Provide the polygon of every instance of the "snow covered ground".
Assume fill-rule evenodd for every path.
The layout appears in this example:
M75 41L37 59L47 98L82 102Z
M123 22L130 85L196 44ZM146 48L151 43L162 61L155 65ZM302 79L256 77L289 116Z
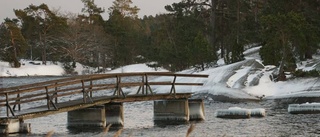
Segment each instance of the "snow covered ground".
M300 97L320 97L320 78L297 78L282 82L273 82L270 77L275 68L274 66L264 66L261 62L260 58L257 53L261 47L255 47L244 52L246 60L225 66L222 59L219 62L220 67L212 68L200 72L196 72L191 69L179 72L180 73L208 74L209 78L205 79L201 78L178 78L176 82L203 82L204 86L196 86L192 87L188 86L176 86L177 92L192 92L196 95L202 95L202 97L207 97L210 101L210 95L219 96L224 96L236 99L259 99L263 97L271 99L277 98ZM56 65L52 63L48 63L48 65L34 65L42 63L38 61L33 61L33 63L29 61L22 61L23 65L19 68L10 68L7 62L0 62L0 77L15 76L39 76L43 75L60 76L65 74L61 64ZM105 73L139 72L166 72L169 71L161 68L156 70L147 66L146 64L135 64L126 66L125 66ZM298 64L298 68L304 70L320 69L320 57L315 57L315 59L302 62ZM78 74L83 74L87 72L93 72L93 70L87 67L82 67L82 65L78 64L75 70ZM168 91L170 87L160 86L158 87L154 87L154 92ZM169 81L173 78L163 77L159 77L158 80Z

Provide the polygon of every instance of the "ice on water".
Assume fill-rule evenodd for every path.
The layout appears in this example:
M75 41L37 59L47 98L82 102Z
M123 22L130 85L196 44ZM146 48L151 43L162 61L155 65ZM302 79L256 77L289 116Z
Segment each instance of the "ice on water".
M216 111L215 115L216 117L233 116L240 116L257 117L264 117L266 114L265 109L261 108L250 109L235 107L231 107L227 109L220 109Z
M320 103L307 103L309 102L302 104L290 104L288 108L288 112L291 113L297 112L310 111L319 111L320 113Z

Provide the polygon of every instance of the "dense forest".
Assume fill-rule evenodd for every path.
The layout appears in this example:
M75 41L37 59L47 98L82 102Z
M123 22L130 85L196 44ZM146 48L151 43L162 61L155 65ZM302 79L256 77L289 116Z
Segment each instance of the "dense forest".
M31 5L23 9L14 10L16 18L11 19L7 18L0 24L0 60L7 61L14 67L21 67L19 59L41 60L44 65L48 61L63 62L66 69L72 69L76 62L93 67L100 67L102 72L106 68L114 68L134 63L157 62L149 64L154 67L161 66L172 71L179 71L191 67L202 70L216 65L217 60L222 57L227 64L244 60L243 51L254 46L261 46L260 55L265 65L275 65L279 67L280 72L289 71L295 71L297 61L309 60L320 48L320 0L229 0L184 0L164 7L169 13L152 16L146 16L138 18L139 7L132 6L132 0L114 0L113 5L106 10L95 4L93 0L82 0L83 5L82 14L62 13L58 10L49 9L47 4ZM110 17L105 21L100 15L106 11Z

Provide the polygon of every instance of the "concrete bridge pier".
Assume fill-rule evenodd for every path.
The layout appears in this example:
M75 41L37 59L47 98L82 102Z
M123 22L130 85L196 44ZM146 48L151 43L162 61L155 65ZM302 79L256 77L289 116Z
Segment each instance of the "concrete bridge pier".
M108 104L81 109L77 110L69 111L68 114L68 128L73 130L74 129L76 130L84 127L89 130L89 129L93 129L99 127L105 127L110 124L112 124L112 127L123 127L124 123L123 108L123 103L108 103Z
M112 124L112 127L123 127L124 125L123 107L123 103L107 103L109 104L105 104L106 121L106 125Z
M188 100L189 110L189 119L192 120L205 120L204 104L203 100L201 99L190 99Z
M162 124L175 124L184 123L189 121L189 109L188 100L186 99L177 99L173 100L166 100L154 101L154 122L159 125Z
M86 127L90 128L99 127L105 127L106 125L106 117L104 104L99 106L95 106L87 108L70 111L68 113L68 119L67 117L68 123L68 128L79 128Z
M30 123L25 123L21 120L17 119L8 119L5 121L1 121L0 126L0 134L4 134L19 133L27 133L31 132L31 127Z

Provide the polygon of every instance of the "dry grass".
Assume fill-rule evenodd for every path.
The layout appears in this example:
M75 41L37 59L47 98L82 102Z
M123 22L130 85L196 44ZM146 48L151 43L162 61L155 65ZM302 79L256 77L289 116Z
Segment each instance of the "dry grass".
M186 137L190 137L189 136L191 133L195 128L195 124L191 124L187 131Z

